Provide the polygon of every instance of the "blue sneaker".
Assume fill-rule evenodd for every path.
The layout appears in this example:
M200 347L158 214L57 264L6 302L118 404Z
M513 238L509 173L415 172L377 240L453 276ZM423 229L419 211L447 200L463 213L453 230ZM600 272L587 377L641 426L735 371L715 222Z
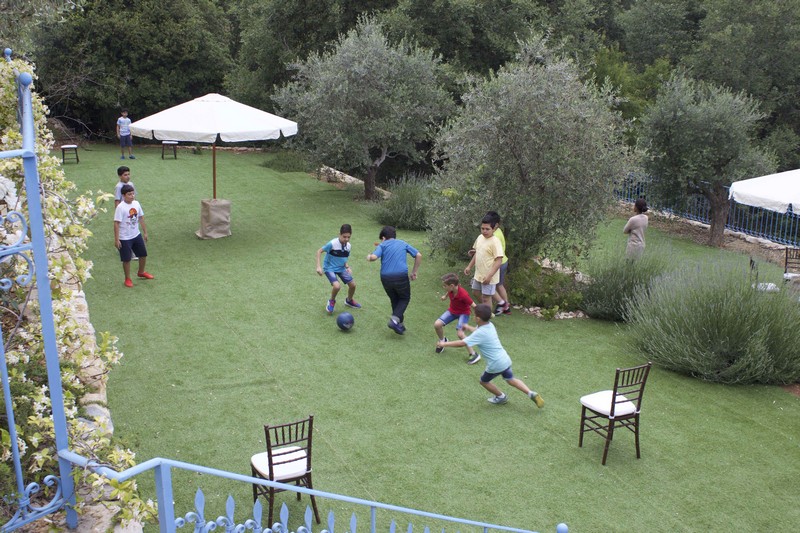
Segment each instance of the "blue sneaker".
M361 304L357 303L354 299L350 299L346 298L345 301L345 305L352 308L359 309L362 307Z
M328 301L325 308L328 313L331 314L333 313L335 305L335 300L328 300Z
M119 158L122 160L126 159L125 158L125 156L123 155Z
M398 334L403 335L405 331L405 327L397 321L396 317L393 316L388 323L387 326Z

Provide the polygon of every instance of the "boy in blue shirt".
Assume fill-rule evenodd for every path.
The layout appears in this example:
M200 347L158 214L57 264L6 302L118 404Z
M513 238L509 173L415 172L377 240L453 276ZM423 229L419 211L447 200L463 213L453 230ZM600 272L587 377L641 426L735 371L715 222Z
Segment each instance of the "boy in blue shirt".
M356 287L348 261L351 248L350 239L353 231L350 224L342 224L338 237L331 240L318 250L316 256L316 271L320 276L325 275L332 285L331 296L326 305L326 310L329 314L333 313L337 295L341 287L337 275L348 288L348 295L345 300L345 305L352 308L361 308L360 304L356 302L353 298ZM323 252L326 254L323 266L319 263Z
M511 367L512 361L500 342L494 325L490 323L492 312L491 306L486 304L478 304L475 309L476 320L478 325L476 328L466 325L463 327L473 332L463 340L453 341L437 341L437 347L478 347L483 357L487 361L486 369L480 379L480 385L494 395L487 400L494 405L505 404L508 400L507 395L491 382L496 376L501 375L507 383L524 393L540 408L544 406L544 401L538 393L532 390L521 380L514 377Z
M381 258L381 267L380 274L383 287L390 300L392 308L392 315L387 325L399 335L403 335L406 329L403 324L405 311L411 299L411 293L410 280L415 280L422 258L421 253L412 246L405 242L396 238L396 229L391 226L384 226L379 234L380 243L376 243L377 248L366 259L371 262ZM406 254L414 257L414 266L409 277Z

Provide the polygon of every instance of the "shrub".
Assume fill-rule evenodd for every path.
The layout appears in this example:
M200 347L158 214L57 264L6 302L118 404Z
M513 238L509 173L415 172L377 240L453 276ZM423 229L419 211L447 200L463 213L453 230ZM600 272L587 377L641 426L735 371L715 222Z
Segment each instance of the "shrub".
M261 164L268 168L281 172L310 172L313 167L304 153L298 151L285 149L281 149L272 152L268 152L265 161Z
M581 294L577 283L572 275L545 269L535 262L528 262L509 270L507 281L509 296L512 301L527 307L536 306L548 309L555 309L554 312L563 311L569 311L577 309L581 301Z
M626 302L636 294L647 289L652 280L666 272L669 268L668 254L649 248L637 261L628 260L622 253L609 253L593 258L587 267L592 280L583 286L582 291L583 299L582 308L590 317L607 320L623 321Z
M391 197L377 204L374 216L377 222L383 225L390 225L398 228L412 230L424 230L428 228L426 202L431 189L430 182L425 176L418 174L406 174L401 179L390 182Z
M747 272L712 264L701 268L683 269L653 280L649 292L640 292L632 299L625 316L631 324L630 333L633 344L655 363L672 370L707 380L728 383L752 383L781 384L797 382L800 378L800 309L795 293L784 289L779 292L758 291L752 287Z

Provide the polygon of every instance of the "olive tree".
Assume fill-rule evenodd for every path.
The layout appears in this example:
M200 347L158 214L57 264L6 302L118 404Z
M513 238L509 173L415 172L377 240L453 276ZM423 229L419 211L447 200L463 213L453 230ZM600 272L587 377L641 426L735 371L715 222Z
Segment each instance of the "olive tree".
M647 152L643 165L652 178L656 193L663 203L680 202L695 194L703 195L709 201L711 224L709 244L720 247L723 243L724 229L729 210L728 186L734 181L774 172L776 166L772 155L758 147L754 137L758 122L763 117L756 102L744 94L703 82L695 81L682 72L677 72L664 84L654 103L642 116L640 141Z
M435 127L446 115L452 103L437 81L438 59L429 52L404 42L394 45L387 40L380 26L374 19L362 18L354 29L339 38L330 51L312 54L304 61L294 66L296 74L292 81L278 90L274 97L279 113L298 122L300 134L298 141L304 144L315 162L329 165L363 176L366 199L374 199L377 171L388 158L402 156L412 160L421 160L425 154L419 147L431 138Z
M623 142L624 124L619 114L610 109L613 99L610 94L583 80L581 71L572 60L555 55L540 37L524 43L518 58L487 79L477 81L463 97L464 107L440 134L436 143L444 166L436 178L436 186L441 192L430 199L429 236L434 249L450 256L461 254L478 233L475 224L488 209L498 211L503 218L509 255L522 259L545 253L554 258L568 261L586 246L611 199L611 184L628 170L628 151Z

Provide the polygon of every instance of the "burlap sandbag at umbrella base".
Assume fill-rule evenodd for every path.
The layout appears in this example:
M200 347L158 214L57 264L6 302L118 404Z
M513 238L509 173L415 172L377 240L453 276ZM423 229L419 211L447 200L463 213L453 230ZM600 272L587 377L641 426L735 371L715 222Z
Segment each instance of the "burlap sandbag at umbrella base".
M199 239L212 239L231 236L230 226L231 204L230 200L218 199L206 199L201 201L201 218L200 227L196 234Z

